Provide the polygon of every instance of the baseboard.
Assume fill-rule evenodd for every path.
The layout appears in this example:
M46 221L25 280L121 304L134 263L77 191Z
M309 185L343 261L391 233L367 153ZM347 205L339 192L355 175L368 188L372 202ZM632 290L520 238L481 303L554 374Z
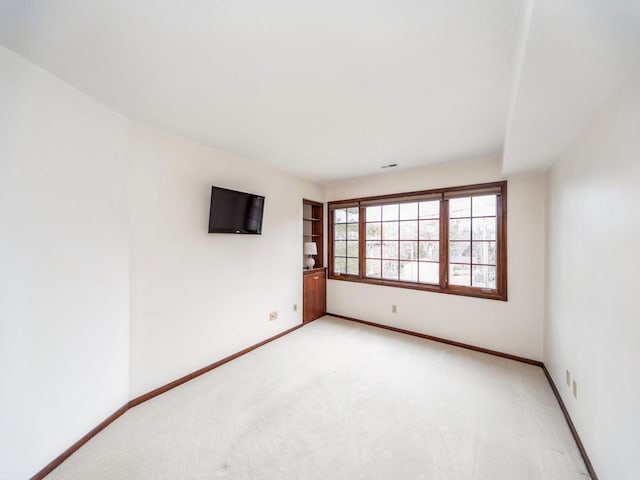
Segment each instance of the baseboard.
M592 480L598 480L598 477L589 458L585 448L581 440L567 409L557 388L548 370L545 365L541 365L546 377L557 400L576 443L584 462L588 472Z
M310 323L302 323L258 343L242 350L204 367L165 385L133 399L121 407L97 426L30 478L30 480L42 480L81 447L97 434L122 415L129 409L139 405L150 399L155 397L210 371L218 367L288 334Z
M129 407L132 408L191 380L252 351L262 346L286 335L310 323L306 322L295 326L276 335L224 358L180 378L140 396L135 398L129 402Z
M121 407L33 476L29 480L42 480L87 442L128 410L174 388L277 339L282 337L312 322L306 322L293 327L265 340L226 357L163 386L153 390L130 401ZM542 362L493 350L483 348L421 333L335 314L327 313L327 315L362 324L409 335L450 345L513 360L541 367L559 404L592 480L599 480L586 451L563 401L548 370Z
M421 333L399 328L362 320L337 314L327 313L327 315L358 323L413 336L471 350L505 358L521 362L540 367L543 371L560 406L589 474L593 480L599 480L595 471L568 411L555 385L551 376L543 362L538 361L493 350L483 348Z
M540 367L544 364L539 361L527 358L505 353L480 347L430 335L404 329L376 323L336 314L330 313L326 313L328 315L350 321L388 330L413 336L454 346L492 355Z
M126 403L103 421L97 426L48 464L41 470L32 476L30 480L42 480L69 457L97 434L122 415L128 410L130 404Z

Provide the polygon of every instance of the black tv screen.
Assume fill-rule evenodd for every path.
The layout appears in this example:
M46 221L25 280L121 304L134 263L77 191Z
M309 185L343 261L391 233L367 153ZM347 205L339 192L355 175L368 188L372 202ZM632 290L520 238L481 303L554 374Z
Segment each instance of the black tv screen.
M256 234L261 234L264 203L265 197L257 195L236 191L214 186L212 186L208 233L217 233Z

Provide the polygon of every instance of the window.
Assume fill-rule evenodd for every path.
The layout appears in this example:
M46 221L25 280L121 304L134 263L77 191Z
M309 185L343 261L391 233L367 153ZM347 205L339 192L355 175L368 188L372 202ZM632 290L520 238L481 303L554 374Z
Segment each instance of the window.
M330 218L330 256L329 277L336 279L506 300L506 182L486 184L334 202L329 202Z
M356 205L355 207L334 209L332 217L333 219L334 245L333 256L334 260L333 264L335 273L337 274L358 275L359 269L359 210Z
M497 226L496 195L481 196L457 198L449 200L449 282L453 285L473 286L496 289L496 266Z
M380 278L390 280L399 280L420 283L439 284L439 201L429 201L369 206L365 207L365 237L366 241L365 258L366 267L364 275L368 278Z

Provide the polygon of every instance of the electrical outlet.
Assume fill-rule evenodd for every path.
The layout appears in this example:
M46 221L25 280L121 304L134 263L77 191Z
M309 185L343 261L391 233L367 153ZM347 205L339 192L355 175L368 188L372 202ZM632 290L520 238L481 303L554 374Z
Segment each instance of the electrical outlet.
M299 305L295 304L293 306L293 311L296 312L297 312L298 306Z
M397 305L392 305L392 313L397 313Z
M274 311L269 313L269 321L274 321L278 318L278 314L277 311Z
M573 380L572 385L573 396L577 399L577 384L575 380Z
M566 373L566 383L568 387L571 387L571 374L569 370L567 368Z

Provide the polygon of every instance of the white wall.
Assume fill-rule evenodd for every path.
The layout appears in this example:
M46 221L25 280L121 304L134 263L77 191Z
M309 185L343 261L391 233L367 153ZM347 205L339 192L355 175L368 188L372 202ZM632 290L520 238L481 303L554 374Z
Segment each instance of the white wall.
M630 480L640 478L640 465L637 459L640 406L640 349L637 344L640 339L640 284L638 277L640 264L640 62L590 121L588 125L548 174L548 302L545 329L545 361L561 393L600 479ZM578 399L574 399L565 383L565 369L571 371L578 385Z
M127 120L0 46L0 479L14 480L30 477L128 400L128 315L129 287L125 152L129 124Z
M333 280L328 281L328 311L334 313L424 333L542 361L542 332L544 309L544 257L545 191L544 176L511 178L508 182L508 302ZM327 194L327 201L487 182L501 180L501 165L499 160L490 158L464 161L419 169L401 171L330 185ZM398 310L396 314L391 313L391 304L397 304Z
M302 322L302 198L325 201L324 187L139 124L134 124L0 46L0 294L0 480L30 477L132 398ZM210 188L215 185L266 195L263 235L207 235ZM279 311L278 321L268 322L269 311Z
M138 124L132 131L131 219L132 233L132 275L131 394L133 398L300 323L302 319L302 198L324 201L324 188L247 160L142 126ZM210 194L212 184L266 196L262 235L207 234ZM268 322L268 313L278 311L278 320Z

